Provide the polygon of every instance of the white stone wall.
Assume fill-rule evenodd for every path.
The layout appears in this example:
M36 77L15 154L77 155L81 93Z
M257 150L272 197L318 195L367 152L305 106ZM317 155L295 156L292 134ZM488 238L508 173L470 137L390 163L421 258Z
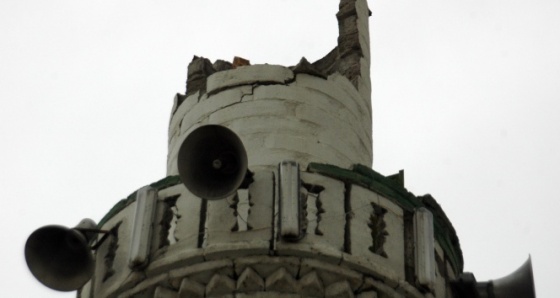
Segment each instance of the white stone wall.
M426 289L408 281L405 272L405 231L404 210L391 200L370 190L317 174L301 172L301 193L305 234L299 241L284 241L275 233L278 229L277 172L264 170L255 173L254 180L246 190L239 190L238 199L232 198L206 202L194 196L181 183L159 190L156 215L153 224L153 237L149 264L145 268L133 270L128 267L128 262L135 203L130 204L104 224L103 229L118 229L118 237L110 237L96 252L96 271L92 280L81 291L81 298L108 297L299 297L300 292L312 297L451 297L446 282L451 270L439 245L435 244L435 253L443 262L445 272L437 271L434 289ZM375 251L375 235L379 235L382 240ZM110 270L114 273L105 277Z
M247 153L250 170L272 169L283 160L294 160L304 167L310 162L323 162L347 168L356 163L372 165L371 115L369 99L365 100L351 83L344 77L335 73L326 79L305 74L294 75L292 71L286 67L274 65L255 65L215 73L208 78L208 92L200 97L198 93L187 97L177 108L170 121L167 175L177 175L177 154L182 142L193 129L206 124L218 124L228 127L238 135L244 144Z

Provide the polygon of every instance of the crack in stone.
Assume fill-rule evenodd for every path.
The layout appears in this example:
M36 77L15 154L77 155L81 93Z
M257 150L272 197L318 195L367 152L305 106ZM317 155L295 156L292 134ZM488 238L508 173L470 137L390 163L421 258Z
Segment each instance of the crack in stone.
M119 246L118 243L118 232L119 228L122 223L122 221L116 224L110 231L111 235L109 244L106 255L104 257L105 272L101 281L104 282L116 273L116 271L113 267L114 261L116 256L116 252Z
M160 222L161 230L159 237L159 247L157 248L162 248L166 246L176 243L178 240L174 234L177 224L178 219L181 218L178 208L176 204L177 200L180 196L176 195L177 196L168 197L163 201L164 207L162 218Z

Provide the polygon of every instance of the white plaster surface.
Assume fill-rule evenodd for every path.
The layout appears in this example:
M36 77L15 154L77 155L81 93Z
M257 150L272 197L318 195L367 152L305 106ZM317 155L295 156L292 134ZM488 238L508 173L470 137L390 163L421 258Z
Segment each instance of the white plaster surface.
M225 256L236 257L249 254L266 254L268 253L272 236L272 216L273 211L274 179L273 173L268 171L257 171L253 177L254 181L248 188L249 204L248 217L239 219L239 215L235 215L233 198L208 202L206 229L208 234L205 246L205 255L207 259L221 258ZM251 228L245 231L233 230L239 220L244 221Z
M177 243L167 248L164 253L154 258L146 269L145 273L148 276L153 276L168 272L172 269L190 266L204 261L204 251L201 249L194 249L183 243Z
M89 298L91 297L92 285L92 280L90 280L79 290L78 294L78 298Z
M316 174L301 172L301 178L303 183L315 185L324 187L324 190L320 192L318 197L306 197L307 201L307 219L308 223L307 232L301 240L295 243L283 242L277 244L278 251L282 254L286 253L285 250L292 251L295 246L299 250L318 256L322 255L326 258L340 259L344 244L344 228L345 224L344 199L344 184L340 181ZM317 214L317 200L319 200L324 213Z
M189 96L177 107L176 106L178 98L175 95L174 102L174 106L171 110L175 110L175 113L171 115L170 120L168 136L170 142L172 137L180 135L180 129L181 123L184 117L187 113L198 101L199 96L199 92L196 93Z
M206 221L205 225L206 233L206 240L205 245L212 245L217 243L232 242L232 237L234 234L233 229L237 222L237 216L234 214L235 210L231 207L234 205L232 196L221 200L208 200L207 204Z
M430 288L433 288L435 280L435 270L436 265L435 260L434 235L434 229L433 216L431 212L425 208L419 208L415 210L414 219L414 231L415 263L415 269L418 282Z
M382 207L399 217L403 217L403 209L395 203L389 199L377 194L373 192L371 193L376 196L377 196L377 204Z
M254 173L253 179L254 181L249 187L249 198L251 205L247 220L248 225L252 228L249 232L251 233L250 237L257 237L264 240L269 240L272 236L272 221L273 213L275 176L273 172L267 171L259 171Z
M293 79L294 75L292 71L287 67L276 65L253 65L249 66L237 67L236 69L217 72L210 76L207 81L207 91L209 95L220 89L234 86L245 85L249 85L257 83L278 83L283 84Z
M299 162L304 169L310 161L328 163L347 168L356 163L371 165L372 158L371 135L371 112L369 105L355 88L344 76L333 74L327 80L299 73L293 82L285 82L279 79L270 81L272 85L253 85L227 84L216 87L219 91L193 105L186 111L180 106L171 119L168 158L168 174L172 175L177 173L176 159L178 150L186 135L196 127L205 124L225 125L239 135L247 151L250 168L270 168L283 160L290 159ZM228 78L240 71L242 76L246 70L256 66L226 71ZM259 69L271 68L273 72L280 68L269 65L259 65ZM222 72L218 72L211 76L208 82L218 79Z
M178 242L181 242L184 248L197 248L198 242L198 234L200 219L200 210L202 202L201 199L195 196L191 193L188 190L183 184L178 184L169 188L159 192L159 196L163 199L170 196L179 195L179 197L176 202L176 205L178 213L178 217L176 227L174 231L174 236Z

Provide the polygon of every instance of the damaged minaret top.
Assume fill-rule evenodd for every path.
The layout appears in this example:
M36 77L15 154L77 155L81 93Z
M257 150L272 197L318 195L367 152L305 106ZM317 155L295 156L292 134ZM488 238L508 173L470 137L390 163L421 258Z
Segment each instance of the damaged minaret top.
M339 7L339 11L336 16L338 20L339 30L338 45L324 57L310 64L304 56L296 66L289 67L296 73L305 73L325 78L336 72L342 74L346 77L359 89L365 87L359 85L362 78L369 78L370 57L369 34L367 18L371 13L365 6L360 7L360 1L350 0L342 0ZM206 93L206 79L211 75L216 72L233 69L239 66L249 65L248 61L243 59L247 63L240 63L236 65L235 61L241 58L235 57L233 64L223 60L217 60L213 64L206 58L194 56L192 61L188 67L188 74L187 87L185 95L188 96L200 91Z
M368 25L369 11L366 0L341 0L338 13L339 35L336 46L323 58L311 63L304 58L293 67L263 64L251 66L248 60L238 58L231 63L219 60L212 64L207 58L195 57L189 66L186 93L175 96L169 127L167 170L165 178L141 188L115 205L97 226L111 233L111 237L96 249L95 272L92 279L80 289L79 298L118 297L411 297L435 298L452 297L449 282L462 272L463 258L455 230L436 201L429 195L418 197L404 189L403 173L386 177L372 170L372 129L369 32Z
M312 63L303 58L297 65L289 67L274 65L251 65L244 59L231 63L221 60L211 63L208 59L195 56L189 65L186 93L177 95L173 109L169 137L168 175L177 174L176 161L178 148L185 136L197 127L207 124L218 124L234 129L247 147L250 167L266 167L276 165L279 159L295 159L304 166L310 162L324 162L347 168L356 163L372 165L370 54L368 20L371 13L365 0L341 0L337 15L339 34L336 47L324 57Z

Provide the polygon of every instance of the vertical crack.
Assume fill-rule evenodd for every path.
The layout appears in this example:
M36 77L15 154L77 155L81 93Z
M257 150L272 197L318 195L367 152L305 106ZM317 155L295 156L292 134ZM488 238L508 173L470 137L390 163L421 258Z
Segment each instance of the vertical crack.
M238 189L237 194L235 198L235 207L229 206L235 210L234 214L236 217L236 223L232 231L240 231L238 232L252 230L252 227L249 222L249 218L253 204L251 201L251 197L250 192L246 189Z
M233 197L232 201L229 205L229 208L233 209L233 215L236 219L234 226L229 229L233 232L235 232L239 231L239 220L237 220L239 216L238 212L239 198L237 191L236 193Z
M344 238L344 252L350 254L351 254L351 227L350 229L351 220L353 216L352 208L350 200L351 196L351 188L352 184L347 182L345 184L344 207L345 215L346 223L345 221Z
M104 282L112 276L114 275L116 271L113 267L114 260L116 255L116 251L119 246L118 243L118 230L123 221L116 224L110 231L111 235L106 255L104 257L105 272L103 276L102 281Z
M201 199L200 214L200 218L198 234L198 242L197 246L198 248L202 248L204 244L206 236L206 228L205 228L207 213L207 200L205 199Z
M308 200L311 200L310 196L313 197L306 189L307 188L303 187L304 189L300 191L300 203L301 209L300 222L302 234L302 237L307 234L307 232L310 222L314 222L312 218L308 218L310 217L310 215L316 214L315 210L308 210Z
M405 253L404 257L405 263L405 280L411 284L414 284L415 280L415 253L414 242L413 219L413 212L405 211L403 215L404 229Z
M269 250L272 256L274 253L275 234L277 229L275 225L276 214L277 210L276 205L276 183L275 174L276 173L272 172L272 207L271 226L271 230L270 228L271 233Z

